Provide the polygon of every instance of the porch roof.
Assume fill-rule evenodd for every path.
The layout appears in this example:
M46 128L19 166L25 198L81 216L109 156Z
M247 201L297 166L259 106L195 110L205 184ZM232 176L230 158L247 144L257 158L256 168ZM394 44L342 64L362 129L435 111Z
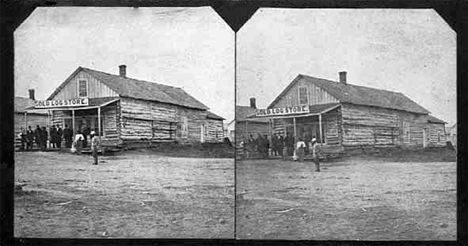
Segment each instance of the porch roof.
M309 111L308 113L296 114L280 115L270 116L259 116L253 115L247 118L258 119L262 118L265 119L265 118L270 119L289 118L300 117L317 116L321 114L324 114L340 106L342 104L338 103L327 103L329 104L309 105Z

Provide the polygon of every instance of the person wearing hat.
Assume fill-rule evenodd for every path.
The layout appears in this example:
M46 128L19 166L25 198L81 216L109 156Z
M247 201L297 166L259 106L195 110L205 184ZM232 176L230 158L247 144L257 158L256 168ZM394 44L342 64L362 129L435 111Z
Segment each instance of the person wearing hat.
M316 139L315 136L314 136L311 141L310 146L310 152L312 153L313 161L315 164L316 170L314 171L319 172L320 172L320 165L319 161L320 147L318 144Z
M95 131L91 131L90 135L91 141L91 147L92 153L94 160L93 166L94 165L98 165L98 150L100 147L100 143L98 135L97 137Z

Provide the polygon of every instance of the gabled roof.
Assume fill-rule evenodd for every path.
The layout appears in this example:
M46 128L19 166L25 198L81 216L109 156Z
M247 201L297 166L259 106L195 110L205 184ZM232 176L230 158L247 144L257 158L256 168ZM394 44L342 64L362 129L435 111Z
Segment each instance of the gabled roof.
M22 97L15 97L14 100L14 112L17 113L24 113L26 112L31 114L35 114L48 115L47 110L39 109L34 109L35 103L35 101L31 99Z
M269 106L270 109L280 98L286 94L293 85L302 79L309 83L312 83L321 88L334 97L342 103L347 103L359 105L372 106L393 109L422 114L428 114L430 112L401 93L385 90L349 84L344 84L339 82L317 78L306 75L299 74L273 102Z
M427 118L428 123L433 123L446 124L446 122L435 117L430 115L428 115Z
M187 93L183 89L156 83L119 76L83 67L79 67L67 80L52 93L49 99L53 98L78 72L83 71L89 74L107 86L121 96L126 97L145 100L162 102L191 108L207 110L209 108Z
M220 120L225 120L224 118L215 114L210 111L207 111L207 115L206 117L211 119Z
M257 109L253 108L249 106L244 106L236 105L235 110L235 121L238 122L245 121L263 123L267 123L269 122L268 119L261 118L249 118L256 115Z

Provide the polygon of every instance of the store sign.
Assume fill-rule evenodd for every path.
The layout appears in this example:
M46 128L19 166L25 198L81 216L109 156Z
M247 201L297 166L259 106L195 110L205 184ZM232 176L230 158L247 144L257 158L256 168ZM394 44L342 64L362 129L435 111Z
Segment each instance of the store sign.
M88 106L89 102L88 98L80 98L78 99L71 99L63 100L59 99L55 100L50 100L36 101L35 109L36 108L48 108L67 107L68 107Z
M257 110L256 116L260 117L269 116L289 115L292 114L300 114L309 113L309 106L305 105L301 106L287 107L279 108L261 109Z

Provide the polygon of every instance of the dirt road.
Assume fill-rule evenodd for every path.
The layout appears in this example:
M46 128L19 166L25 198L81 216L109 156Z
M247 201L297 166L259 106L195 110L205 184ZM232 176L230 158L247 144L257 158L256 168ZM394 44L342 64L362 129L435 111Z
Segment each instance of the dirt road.
M349 160L325 164L321 173L312 172L312 162L299 163L279 160L249 160L237 162L236 176L237 190L237 237L252 239L296 239L335 240L456 240L456 162L410 163L387 162L355 158Z
M21 152L15 154L15 181L23 185L23 191L15 193L15 237L102 237L109 238L132 237L167 238L232 238L234 230L234 159L214 159L166 157L153 154L132 152L117 156L105 156L100 159L101 163L96 166L91 165L92 157L86 155L82 156L53 152Z

